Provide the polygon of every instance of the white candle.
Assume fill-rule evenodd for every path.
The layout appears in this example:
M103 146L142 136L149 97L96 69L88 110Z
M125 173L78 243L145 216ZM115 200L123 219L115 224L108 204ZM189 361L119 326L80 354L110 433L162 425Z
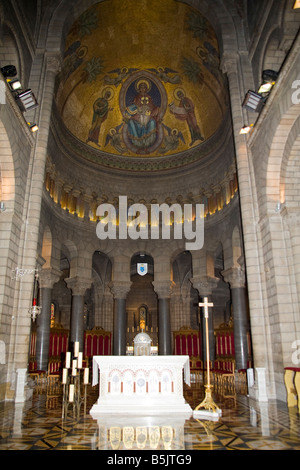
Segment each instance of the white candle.
M74 377L77 373L77 359L73 359L72 364L72 374Z
M74 384L70 384L69 389L69 402L73 402L74 398Z
M89 368L85 368L84 373L84 384L88 384L89 378Z
M84 353L80 352L78 354L78 368L80 369L82 368L82 364L83 354Z
M79 342L75 342L74 349L74 357L78 357L79 349Z
M71 354L72 353L68 352L66 354L66 363L65 365L67 369L70 368Z
M62 384L66 384L67 383L67 379L68 371L66 368L63 368L62 383Z

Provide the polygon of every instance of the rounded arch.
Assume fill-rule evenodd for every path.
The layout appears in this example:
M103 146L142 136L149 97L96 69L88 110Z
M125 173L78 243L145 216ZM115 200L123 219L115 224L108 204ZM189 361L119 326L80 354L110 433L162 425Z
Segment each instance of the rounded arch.
M4 204L5 209L14 210L15 200L15 173L13 157L10 141L5 128L2 122L0 120L0 138L1 142L0 149L0 174L1 178L0 182L1 188L1 200Z
M69 270L69 277L71 277L76 276L78 264L78 250L76 246L73 241L69 240L66 240L62 243L61 248L61 263L68 264Z
M274 211L279 203L285 203L285 179L287 164L289 160L290 154L295 141L299 135L300 131L300 123L299 108L293 104L281 118L273 137L271 145L267 164L265 194L267 209L270 211ZM287 134L286 132L288 128L289 132Z

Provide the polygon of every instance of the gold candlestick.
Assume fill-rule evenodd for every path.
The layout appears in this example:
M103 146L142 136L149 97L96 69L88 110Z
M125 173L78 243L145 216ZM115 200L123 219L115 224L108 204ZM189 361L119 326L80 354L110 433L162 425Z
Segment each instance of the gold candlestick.
M199 417L201 416L206 417L219 417L222 413L218 406L214 403L212 396L212 387L210 381L210 361L209 346L208 323L208 307L212 307L214 303L208 303L208 298L204 297L204 303L199 303L199 307L204 307L204 313L206 329L206 351L207 373L207 383L205 386L205 397L203 401L196 407L193 413L193 417Z

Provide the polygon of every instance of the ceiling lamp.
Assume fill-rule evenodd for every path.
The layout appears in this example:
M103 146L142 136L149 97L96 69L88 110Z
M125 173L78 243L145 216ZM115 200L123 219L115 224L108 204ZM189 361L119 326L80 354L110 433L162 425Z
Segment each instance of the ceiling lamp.
M243 102L242 107L255 112L260 112L264 104L264 99L261 95L250 90L249 90L246 95Z
M16 97L16 101L19 106L20 110L24 112L31 110L37 107L38 105L37 101L31 89L28 89L23 92L19 93Z

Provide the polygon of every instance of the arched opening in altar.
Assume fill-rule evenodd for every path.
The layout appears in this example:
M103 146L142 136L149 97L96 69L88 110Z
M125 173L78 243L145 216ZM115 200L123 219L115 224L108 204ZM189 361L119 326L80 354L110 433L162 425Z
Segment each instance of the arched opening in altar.
M134 340L135 336L143 330L149 335L152 341L151 345L153 354L157 354L158 342L158 317L157 296L153 288L154 272L154 261L151 255L144 253L138 253L132 256L130 271L132 284L126 300L126 315L127 319L126 330L126 353L131 355L133 352Z

